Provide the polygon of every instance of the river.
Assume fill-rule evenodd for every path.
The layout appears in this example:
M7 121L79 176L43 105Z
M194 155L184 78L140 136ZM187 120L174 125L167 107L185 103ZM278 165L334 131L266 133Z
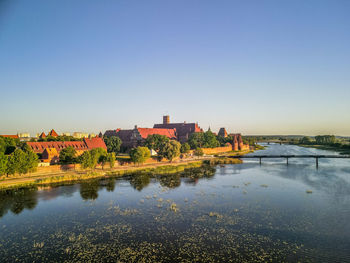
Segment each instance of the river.
M314 159L290 159L287 167L285 160L264 160L260 166L257 160L250 160L238 165L221 165L214 169L196 170L183 177L178 175L166 176L151 176L143 174L130 178L96 180L85 183L38 190L31 189L0 192L0 262L117 262L215 262L259 262L263 261L282 262L350 262L350 161L345 159L321 159L317 170ZM295 146L274 144L256 154L337 154L332 152Z

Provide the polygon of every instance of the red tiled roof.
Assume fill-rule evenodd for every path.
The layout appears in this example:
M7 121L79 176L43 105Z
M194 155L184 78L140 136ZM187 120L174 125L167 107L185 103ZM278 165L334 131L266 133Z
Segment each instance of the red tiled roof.
M19 138L18 135L0 135L2 137L12 138L17 139Z
M49 133L48 136L57 137L58 137L58 135L53 128Z
M183 136L187 137L191 134L197 132L203 132L203 130L199 127L197 123L169 123L165 124L156 124L155 123L154 128L166 128L171 129L169 128L175 129L179 138L183 137Z
M45 138L46 136L45 132L42 132L39 137L40 138Z
M137 128L142 138L145 139L150 135L158 134L159 135L163 135L171 139L176 139L176 129L172 129L154 128Z
M95 138L87 139L89 138L84 138L84 141L89 150L93 149L94 148L102 148L107 150L107 149L106 145L103 139L99 137L93 137Z
M71 146L76 150L88 150L88 146L82 141L52 141L48 142L27 142L27 146L28 144L32 149L33 151L37 153L41 153L47 148L54 148L59 152L63 149L68 147Z

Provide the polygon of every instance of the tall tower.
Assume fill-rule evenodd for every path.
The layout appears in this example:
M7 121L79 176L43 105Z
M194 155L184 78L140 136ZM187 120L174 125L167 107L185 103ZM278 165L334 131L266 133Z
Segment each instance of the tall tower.
M170 123L170 119L169 115L165 115L164 117L163 115L163 124L169 124Z

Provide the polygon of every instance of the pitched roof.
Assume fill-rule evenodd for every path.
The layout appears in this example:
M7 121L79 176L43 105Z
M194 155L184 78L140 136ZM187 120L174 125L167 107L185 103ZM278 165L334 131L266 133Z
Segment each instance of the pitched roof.
M123 142L131 140L132 135L133 131L134 130L120 130L116 133L116 137L117 135Z
M117 133L121 130L119 127L118 129L112 130L106 130L104 134L104 136L110 137L111 136L117 136Z
M137 128L142 138L145 139L150 135L158 134L159 135L163 135L171 139L176 139L176 129L157 128L156 128Z
M60 152L61 150L70 146L72 147L76 150L88 150L88 148L84 141L51 141L49 142L27 142L27 145L31 147L33 151L37 153L41 153L47 148L55 148L57 152Z
M102 148L107 150L107 149L106 145L103 139L99 137L93 137L95 138L87 139L89 138L84 138L84 141L89 150L93 149L94 148Z
M176 123L160 124L156 124L155 123L154 128L161 128L176 129L177 132L179 136L180 136L184 135L188 133L201 132L203 131L198 125L197 123L187 123L183 122L185 123Z
M218 135L222 137L227 137L228 135L228 134L225 128L220 128Z
M53 128L49 133L48 136L57 137L58 137L58 135Z
M0 135L2 137L4 137L17 139L20 137L17 135Z
M45 152L46 151L48 155L49 159L53 159L52 158L59 155L56 149L54 148L47 148L43 151Z
M45 132L42 132L39 137L40 138L45 138L46 136Z

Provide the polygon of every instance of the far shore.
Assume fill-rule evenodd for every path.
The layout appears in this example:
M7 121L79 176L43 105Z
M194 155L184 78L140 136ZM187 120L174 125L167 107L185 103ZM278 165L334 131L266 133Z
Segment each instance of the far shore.
M238 152L228 152L217 155L212 155L200 157L195 157L183 159L178 159L172 162L167 162L147 163L140 165L128 164L130 165L118 165L113 168L104 168L98 167L92 170L84 170L79 168L67 170L68 171L60 170L51 172L27 174L23 175L17 175L9 177L2 177L0 181L0 190L33 187L38 187L67 182L78 182L91 179L114 177L120 177L137 173L138 172L150 172L168 174L180 172L186 169L199 167L203 165L206 160L212 165L221 164L229 164L241 163L242 160L225 158L230 155L244 155L253 151L240 151Z
M298 146L308 148L313 148L323 150L333 151L337 152L341 154L350 154L350 150L349 149L345 149L340 147L329 145L317 145L299 144L295 144Z

